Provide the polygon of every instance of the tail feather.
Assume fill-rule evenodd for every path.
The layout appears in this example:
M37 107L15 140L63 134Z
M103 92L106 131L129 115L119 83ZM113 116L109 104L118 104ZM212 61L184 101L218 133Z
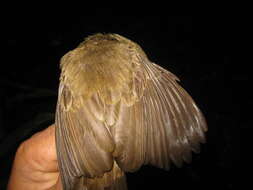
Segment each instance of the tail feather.
M114 164L113 169L109 172L105 173L102 177L93 178L88 178L82 177L77 179L74 190L127 190L127 185L126 178L124 173L118 166L116 162L114 162Z

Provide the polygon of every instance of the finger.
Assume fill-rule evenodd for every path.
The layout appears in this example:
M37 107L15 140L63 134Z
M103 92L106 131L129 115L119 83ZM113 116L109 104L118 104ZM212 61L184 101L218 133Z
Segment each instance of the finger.
M56 185L56 190L62 190L63 189L62 186L61 179L59 175Z
M55 147L55 135L54 133L55 129L54 125L52 125L44 130L34 135L29 139L22 143L19 147L16 153L15 158L12 169L11 175L9 180L8 189L42 189L46 187L46 189L55 185L57 182L59 176L58 169L57 159Z
M24 145L25 154L24 154L26 158L33 161L31 166L33 166L36 168L32 168L44 172L57 172L58 170L57 157L56 153L55 140L55 127L56 126L52 125L46 129L33 135L32 137L23 143Z

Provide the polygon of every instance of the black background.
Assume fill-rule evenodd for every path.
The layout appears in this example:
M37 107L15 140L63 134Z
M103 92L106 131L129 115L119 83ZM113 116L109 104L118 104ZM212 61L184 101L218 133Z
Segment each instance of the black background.
M0 76L0 189L5 189L15 152L20 142L26 139L36 132L45 128L54 121L54 114L57 97L58 80L60 72L59 67L59 60L65 53L74 48L87 36L99 32L108 33L118 33L138 43L144 50L152 61L162 66L177 75L181 80L180 84L190 93L206 117L209 128L207 135L207 143L201 147L202 151L199 155L194 154L192 164L186 164L180 169L174 167L169 171L165 171L151 167L144 167L139 171L133 174L128 174L128 183L129 189L183 189L187 188L202 189L234 189L237 180L235 171L239 164L240 152L240 129L247 129L251 122L250 114L244 107L245 103L251 106L253 102L249 93L242 90L248 83L249 77L246 70L241 63L233 64L233 49L236 37L235 26L232 18L223 16L216 17L201 17L156 15L135 17L130 14L122 15L114 14L113 9L98 9L96 12L70 15L57 15L45 17L46 10L42 16L29 15L25 16L20 15L10 16L2 22Z

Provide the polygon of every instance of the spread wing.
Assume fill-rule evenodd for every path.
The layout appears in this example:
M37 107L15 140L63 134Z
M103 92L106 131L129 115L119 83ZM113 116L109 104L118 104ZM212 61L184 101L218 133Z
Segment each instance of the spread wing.
M130 80L125 80L121 78L123 75L118 74L118 80L123 81L120 85L105 85L107 87L95 88L93 95L85 96L81 93L75 93L71 86L66 85L63 81L60 85L56 117L56 141L59 164L63 185L67 189L72 189L79 178L83 176L88 178L103 177L104 173L109 172L113 167L114 160L123 171L132 171L137 170L142 164L151 164L158 167L168 169L171 161L179 167L183 161L191 162L191 151L199 152L199 143L205 141L204 133L207 129L204 117L192 99L182 87L177 83L177 79L173 74L154 64L148 61L139 65L138 68L133 70ZM115 179L110 177L108 184L112 184Z
M179 167L181 166L183 161L187 162L191 162L191 151L198 152L200 142L205 143L205 138L204 133L207 129L205 120L201 112L186 91L176 82L177 78L173 74L154 64L149 62L144 65L144 69L148 76L145 89L142 97L131 106L126 106L122 103L118 121L115 127L116 132L114 137L116 145L116 149L114 155L120 167L125 171L134 171L144 164L150 164L162 168L168 169L171 161Z

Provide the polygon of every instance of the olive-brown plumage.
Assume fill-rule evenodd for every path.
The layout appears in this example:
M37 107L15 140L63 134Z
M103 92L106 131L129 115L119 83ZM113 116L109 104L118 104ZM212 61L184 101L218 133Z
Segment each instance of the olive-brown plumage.
M145 164L150 164L161 168L168 169L171 162L180 167L184 161L191 162L191 151L199 152L199 143L206 141L204 134L207 128L203 115L187 92L177 83L179 79L173 74L148 60L147 56L137 44L117 34L97 34L87 38L75 49L67 53L61 60L61 74L56 115L56 143L61 179L65 190L98 190L109 189L120 190L127 189L124 172L133 172Z

